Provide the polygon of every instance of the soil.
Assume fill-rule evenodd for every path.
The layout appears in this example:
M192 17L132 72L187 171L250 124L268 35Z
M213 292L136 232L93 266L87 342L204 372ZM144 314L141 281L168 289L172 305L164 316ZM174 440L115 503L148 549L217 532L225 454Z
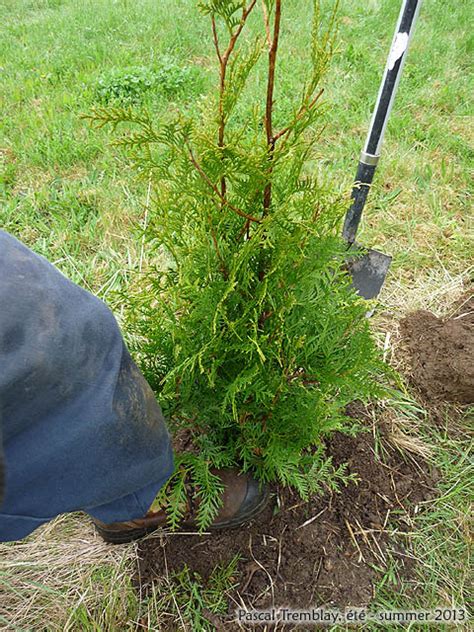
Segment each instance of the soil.
M422 509L420 503L434 496L438 473L418 456L413 460L405 453L398 452L386 438L382 426L377 444L368 422L367 431L353 437L336 433L327 443L327 454L331 456L335 467L346 462L349 473L357 475L358 481L341 488L339 493L329 492L305 502L288 489L274 487L272 502L257 520L241 529L200 536L192 534L168 535L158 534L140 543L138 549L139 567L137 577L141 591L146 592L152 583L167 573L181 570L185 564L206 582L216 564L229 562L236 554L240 554L237 577L238 585L229 596L229 617L237 604L252 608L266 608L273 605L300 608L311 606L339 607L368 605L374 596L374 588L386 564L387 554L398 559L398 575L406 582L413 573L414 563L405 547L403 533L409 531L412 515ZM474 294L470 293L452 308L450 318L441 319L426 311L411 313L401 323L401 351L409 367L409 378L424 400L435 409L438 403L455 402L466 404L474 402ZM234 630L228 619L208 615L217 629ZM182 449L187 438L179 437L177 442ZM360 419L360 409L353 414Z
M429 312L422 310L411 313L400 322L400 330L402 341L402 353L406 354L409 366L409 378L416 389L432 404L439 402L450 402L462 404L474 404L474 291L463 297L455 307L453 316L442 320Z
M400 537L395 544L387 531L387 523L401 532L409 528L410 517L419 503L433 496L437 475L428 465L404 460L396 450L384 455L384 463L377 457L373 434L367 431L353 438L337 432L328 443L327 451L336 467L347 462L349 472L357 475L359 481L342 488L339 493L328 493L305 502L296 494L286 489L274 488L274 499L258 520L243 528L206 535L157 536L141 543L139 547L139 574L142 591L166 572L180 571L186 565L206 581L216 564L228 562L238 553L242 556L238 566L239 584L232 595L229 603L245 603L248 607L265 608L273 605L300 608L315 604L329 606L366 605L373 599L373 586L378 574L373 566L384 567L388 547L398 559L404 576L411 572L411 559L403 554L403 543Z

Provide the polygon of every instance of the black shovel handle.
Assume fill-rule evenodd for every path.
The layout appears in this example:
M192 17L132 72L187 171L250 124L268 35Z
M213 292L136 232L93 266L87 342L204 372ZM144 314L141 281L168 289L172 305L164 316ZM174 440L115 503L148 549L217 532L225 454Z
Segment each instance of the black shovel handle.
M352 194L353 202L346 215L343 230L343 237L350 245L354 242L365 204L375 172L389 116L395 97L411 38L418 15L422 0L403 0L398 21L384 73L365 145L361 155Z

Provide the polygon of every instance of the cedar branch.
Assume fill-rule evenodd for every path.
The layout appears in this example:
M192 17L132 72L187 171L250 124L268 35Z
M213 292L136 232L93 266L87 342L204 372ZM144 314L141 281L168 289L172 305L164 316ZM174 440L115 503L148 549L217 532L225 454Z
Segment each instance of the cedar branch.
M274 135L273 138L274 142L275 142L292 130L295 124L303 117L305 113L311 111L315 106L319 99L322 95L325 89L321 89L315 96L312 100L308 105L304 104L300 108L292 123L291 124Z
M250 215L246 213L237 207L231 204L228 200L224 198L219 190L212 182L196 159L190 146L188 142L185 141L188 149L190 158L192 163L196 169L203 179L214 192L220 199L224 206L228 206L229 208L240 216L246 219L257 223L261 223L261 220Z
M229 279L228 278L228 272L227 267L221 253L212 223L211 217L209 215L208 218L210 227L210 231L215 250L218 258L221 264L221 270L225 280Z

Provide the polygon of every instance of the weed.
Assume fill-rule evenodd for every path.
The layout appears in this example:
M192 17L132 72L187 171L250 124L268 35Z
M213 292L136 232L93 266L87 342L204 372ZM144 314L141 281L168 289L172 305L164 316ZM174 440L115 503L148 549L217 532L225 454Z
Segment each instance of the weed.
M193 75L192 68L185 66L181 66L169 56L164 56L156 67L133 67L125 69L115 69L102 76L98 81L96 91L96 98L101 104L118 103L126 105L139 104L147 92L160 92L169 97L177 95L180 91L192 82Z

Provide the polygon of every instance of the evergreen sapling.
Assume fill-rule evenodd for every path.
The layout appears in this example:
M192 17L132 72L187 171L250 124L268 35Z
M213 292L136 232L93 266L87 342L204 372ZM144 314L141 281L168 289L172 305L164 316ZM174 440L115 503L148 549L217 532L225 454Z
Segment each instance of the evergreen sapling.
M186 428L192 439L193 450L177 456L178 467L168 486L162 490L159 501L167 507L172 528L177 527L184 512L187 480L194 482L200 500L199 524L204 530L219 509L220 480L211 469L234 465L264 481L275 481L295 488L303 498L348 477L343 467L335 469L324 453L323 439L334 430L350 430L355 423L345 415L345 407L355 399L366 400L379 392L376 379L382 366L365 317L368 305L354 293L345 265L346 246L338 234L346 201L308 170L308 161L314 158L323 115L321 82L333 52L337 5L323 28L319 0L313 0L313 18L307 80L286 123L276 126L279 39L285 0L209 0L198 4L209 21L218 70L217 89L193 111L183 111L154 120L149 113L128 108L99 108L92 116L99 125L126 123L129 131L115 142L133 150L141 173L152 181L154 192L146 234L150 261L153 253L167 254L167 265L151 266L128 297L129 327L144 373L157 394L164 413L174 430ZM257 69L266 68L266 92L250 103L246 87ZM244 39L249 20L260 21L262 36Z

